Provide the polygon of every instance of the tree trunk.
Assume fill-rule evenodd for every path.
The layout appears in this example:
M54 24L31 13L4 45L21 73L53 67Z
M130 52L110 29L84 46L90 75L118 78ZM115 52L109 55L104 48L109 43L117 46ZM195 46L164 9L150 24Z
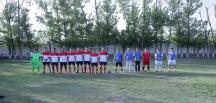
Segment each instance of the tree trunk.
M197 48L197 58L199 58L199 54L200 48Z
M189 58L189 46L187 46L187 49L186 58Z
M202 52L203 59L205 56L205 52L207 47L205 46L203 49L203 54Z
M193 57L195 57L196 51L196 47L194 45L193 50Z
M181 45L180 50L181 54L181 58L183 58L183 47Z

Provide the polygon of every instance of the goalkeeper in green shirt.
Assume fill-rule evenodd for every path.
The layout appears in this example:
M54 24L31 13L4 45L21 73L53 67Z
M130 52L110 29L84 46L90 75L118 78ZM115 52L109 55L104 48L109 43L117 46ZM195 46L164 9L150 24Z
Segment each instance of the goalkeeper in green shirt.
M41 60L42 54L40 53L38 53L38 49L36 49L35 52L33 52L31 56L32 69L33 75L35 73L35 69L38 69L38 73L40 70Z

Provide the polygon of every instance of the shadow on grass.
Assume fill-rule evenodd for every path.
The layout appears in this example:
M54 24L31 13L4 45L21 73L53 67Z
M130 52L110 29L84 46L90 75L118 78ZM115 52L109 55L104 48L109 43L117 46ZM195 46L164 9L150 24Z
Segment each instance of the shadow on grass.
M70 79L83 80L90 79L88 80L95 79L112 80L110 79L114 80L131 78L147 78L145 77L152 78L159 78L163 79L175 77L185 77L189 78L202 77L216 77L216 74L203 73L199 73L183 72L164 72L160 73L150 72L140 72L136 73L125 73L117 74L113 73L99 74L45 74L45 76L56 78L65 79ZM42 75L44 74L39 74Z

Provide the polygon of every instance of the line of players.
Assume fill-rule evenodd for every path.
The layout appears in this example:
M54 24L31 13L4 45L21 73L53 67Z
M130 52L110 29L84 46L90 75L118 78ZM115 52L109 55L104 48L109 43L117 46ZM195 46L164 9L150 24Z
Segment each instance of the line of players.
M72 67L74 72L79 73L81 69L82 73L87 73L85 72L89 71L89 73L106 73L106 67L108 60L108 54L103 47L99 53L98 52L97 54L95 50L91 51L86 48L84 51L80 50L78 47L76 51L75 51L70 50L70 52L66 52L63 48L61 52L57 52L55 47L53 52L49 52L46 47L45 50L42 54L43 54L43 61L44 69L43 73L45 73L45 67L48 66L49 68L49 72L55 73L59 73L59 63L60 65L60 73L63 73L63 66L65 70L65 73L71 73L72 71ZM149 69L150 71L150 65L151 55L148 49L147 49L142 53L137 47L135 52L133 53L129 47L123 56L123 54L118 48L116 51L113 61L114 62L116 63L116 67L115 72L116 70L116 73L119 66L121 68L121 72L123 72L123 57L125 57L125 66L124 71L129 72L133 71L135 72L140 71L140 65L142 60L143 62L143 66L142 68L144 72L146 66L148 71ZM157 50L154 56L155 56L155 66L156 72L161 71L162 73L162 68L163 54L158 48ZM173 66L173 70L176 71L176 55L172 48L171 48L167 55L169 68L168 71L170 71L171 67L172 66ZM135 69L132 69L133 63L134 60L135 62ZM50 63L52 67L52 71L50 65ZM69 65L69 68L66 66Z
M88 68L89 72L90 73L102 73L102 72L106 73L106 68L108 57L108 53L102 48L101 52L99 54L94 51L95 50L91 51L87 49L87 48L83 51L78 48L76 49L78 50L74 51L70 50L70 52L66 52L63 48L58 54L55 47L53 52L48 52L47 47L43 53L43 61L44 69L43 73L45 73L45 67L47 66L49 67L49 71L53 73L63 73L63 66L65 70L65 73L71 73L72 71L72 67L74 72L79 73L81 69L82 73L86 73ZM98 62L100 65L100 72L98 69ZM59 69L59 63L60 65L60 72ZM52 71L50 65L50 63L52 67ZM68 69L67 65L69 65L69 67ZM84 68L83 66L84 64ZM69 68L69 71L68 70Z

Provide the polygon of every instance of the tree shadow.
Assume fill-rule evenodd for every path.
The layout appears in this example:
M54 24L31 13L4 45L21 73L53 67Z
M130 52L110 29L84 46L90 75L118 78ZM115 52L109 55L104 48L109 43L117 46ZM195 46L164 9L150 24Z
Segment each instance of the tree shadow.
M46 75L41 74L41 75L55 78L67 79L69 80L73 79L78 80L89 80L96 79L111 80L117 80L126 78L147 78L145 77L154 78L164 78L181 77L193 78L198 77L216 77L216 74L206 73L200 73L184 72L157 72L159 73L153 72L140 72L136 73L117 73L119 74L114 73L98 74L44 74Z

